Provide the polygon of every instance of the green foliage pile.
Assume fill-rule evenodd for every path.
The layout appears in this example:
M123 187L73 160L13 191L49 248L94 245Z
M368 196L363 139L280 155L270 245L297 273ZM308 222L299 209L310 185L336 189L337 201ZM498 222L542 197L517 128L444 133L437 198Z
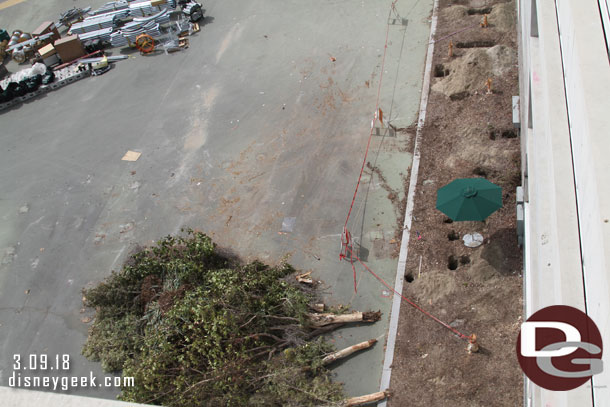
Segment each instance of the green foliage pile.
M133 254L119 273L114 273L98 286L84 291L86 305L97 309L96 317L83 350L84 356L101 362L104 369L135 377L135 386L123 388L120 398L126 401L159 404L166 406L300 406L330 404L343 398L341 386L330 381L329 374L320 361L333 348L308 328L306 320L307 306L312 297L283 278L295 271L287 264L271 267L258 262L240 265L219 254L212 240L207 235L189 230L185 237L167 237L152 247Z

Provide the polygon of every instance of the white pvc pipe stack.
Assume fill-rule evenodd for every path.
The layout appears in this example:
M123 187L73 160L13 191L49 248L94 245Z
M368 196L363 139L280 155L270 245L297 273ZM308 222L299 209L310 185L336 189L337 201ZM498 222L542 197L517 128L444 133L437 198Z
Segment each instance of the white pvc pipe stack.
M151 1L141 1L143 2L131 3L129 6L130 11L130 15L134 16L134 17L138 16L140 17L152 15L158 13L158 12L168 8L170 6L166 3L164 3L156 6L152 6Z
M84 41L97 39L108 42L110 41L113 29L114 28L110 27L99 30L88 32L82 34L78 34L79 39L84 42Z
M81 22L73 24L70 30L70 34L82 34L88 32L99 30L106 28L116 28L115 18L125 18L128 14L128 10L123 10L121 11L113 12L104 14L99 16L89 17L85 19Z
M129 5L128 1L124 0L122 0L118 1L108 2L98 9L90 13L92 15L98 15L103 14L114 11L128 9Z

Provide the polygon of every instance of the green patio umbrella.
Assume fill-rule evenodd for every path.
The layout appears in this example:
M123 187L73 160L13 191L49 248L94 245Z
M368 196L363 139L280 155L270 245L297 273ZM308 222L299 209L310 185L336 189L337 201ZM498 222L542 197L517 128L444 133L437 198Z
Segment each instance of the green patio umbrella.
M483 178L462 178L453 181L437 191L437 197L436 208L444 213L450 218L455 221L483 221L494 212L502 207L502 188Z

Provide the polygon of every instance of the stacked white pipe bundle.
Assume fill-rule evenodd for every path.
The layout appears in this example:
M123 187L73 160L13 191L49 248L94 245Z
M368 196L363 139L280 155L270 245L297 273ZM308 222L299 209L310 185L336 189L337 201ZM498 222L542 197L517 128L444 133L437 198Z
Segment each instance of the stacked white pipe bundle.
M170 10L175 7L175 0L153 6L151 1L117 0L119 1L110 2L95 11L96 15L89 17L82 22L73 25L72 33L78 34L81 40L99 39L110 42L113 47L122 47L134 42L137 36L144 33L154 37L161 36L160 25L169 24L170 20ZM117 19L128 17L133 17L132 21L119 28L117 26Z
M99 30L78 34L79 39L83 42L89 40L93 40L98 39L102 41L109 42L111 38L111 34L114 28L110 27Z
M127 17L128 13L128 9L111 12L96 16L89 17L78 23L72 24L70 31L71 34L82 34L88 32L99 30L106 28L116 28L115 19Z
M153 6L151 1L141 1L139 2L135 2L129 4L130 15L136 17L140 17L152 15L170 7L168 3L164 3L157 5Z
M97 15L104 14L109 12L127 9L129 6L129 1L125 0L115 1L109 2L105 4L98 9L89 13L91 15ZM135 0L130 0L133 1Z
M110 42L112 47L122 47L128 44L127 40L123 35L121 31L120 30L115 32L111 33L111 38Z
M119 31L112 33L111 38L111 45L114 47L122 47L130 43L134 43L137 37L142 34L147 34L154 38L161 35L160 28L159 24L153 21L146 23L146 24L128 27L124 27Z
M132 22L125 24L120 31L112 33L110 40L113 47L119 47L124 46L131 42L133 43L138 35L145 33L153 37L161 36L159 26L170 22L169 9L165 9L156 14L148 17L135 17Z
M132 22L133 24L138 23L143 25L151 21L153 21L161 25L168 24L170 20L169 9L166 8L156 14L146 17L134 17Z

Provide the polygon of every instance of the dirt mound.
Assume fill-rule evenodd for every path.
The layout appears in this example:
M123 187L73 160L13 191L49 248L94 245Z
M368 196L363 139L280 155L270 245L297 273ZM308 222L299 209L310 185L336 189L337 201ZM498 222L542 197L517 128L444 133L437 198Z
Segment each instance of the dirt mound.
M494 6L488 20L492 27L499 31L506 32L510 31L514 31L515 22L516 18L516 7L514 2L510 0L510 2L498 4L499 5Z
M479 282L485 282L496 278L501 275L496 268L485 259L481 257L479 250L472 256L472 263L468 268L466 272L472 281Z
M458 288L458 283L452 271L448 270L444 271L433 271L425 273L421 277L416 279L408 288L412 287L413 291L418 293L418 300L423 304L437 303L440 300L456 292Z
M452 144L451 147L452 153L445 162L449 168L454 168L463 167L468 168L473 167L488 168L499 168L512 158L513 152L507 150L503 144L497 143L486 145L488 140L489 137L483 129L473 128L467 128L462 130L456 129L456 137L451 140ZM480 147L486 144L485 150Z
M450 21L460 20L464 18L467 14L467 7L462 5L455 5L450 7L449 7L442 11L444 18L445 18Z
M495 76L500 76L506 73L516 66L518 62L518 56L516 51L512 48L502 45L497 45L492 47L487 50L487 53L491 59L492 63L492 71Z
M449 72L449 74L436 82L432 87L433 91L442 93L449 97L454 97L477 90L484 91L487 78L502 75L510 70L517 62L517 54L514 49L503 45L497 45L487 49L481 49L477 48L467 50L462 57L456 59L445 65Z
M469 2L469 6L474 8L478 8L486 6L488 6L490 2L489 0L470 0Z
M413 227L422 238L410 240L406 269L415 280L404 285L405 297L412 299L425 310L465 335L478 334L481 351L477 354L466 354L466 343L406 303L402 304L391 383L394 395L389 402L390 407L427 407L431 406L474 407L484 406L513 407L522 404L523 374L515 358L514 342L518 335L523 307L522 296L522 254L517 245L515 212L516 186L521 183L519 134L512 124L511 96L518 94L518 73L516 67L517 36L515 30L503 31L503 22L491 20L489 29L477 28L484 12L505 18L516 1L504 4L508 0L452 0L441 2L436 37L446 39L435 46L433 64L433 91L429 97L427 117L422 136L419 176L423 186L419 188L413 211ZM502 187L504 206L484 222L450 222L436 207L437 189L456 178L467 178L480 175ZM486 242L476 248L465 247L462 239L465 234L475 232L482 234ZM444 12L449 4L467 6L466 16L455 20L450 17L461 13L460 7ZM449 37L454 41L454 58L448 59ZM485 81L492 78L492 94L486 94ZM475 28L448 37L453 33L470 26Z

